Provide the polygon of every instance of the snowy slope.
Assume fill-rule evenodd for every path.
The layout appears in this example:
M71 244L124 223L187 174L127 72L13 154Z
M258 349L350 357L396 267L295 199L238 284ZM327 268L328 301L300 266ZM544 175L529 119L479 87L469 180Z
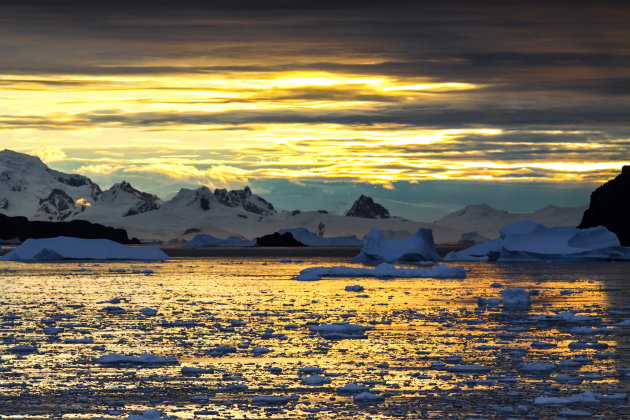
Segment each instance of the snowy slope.
M0 212L10 216L25 216L32 220L43 220L52 221L69 220L86 209L86 205L80 203L92 203L100 198L101 190L99 186L86 177L74 174L66 174L50 169L37 157L8 150L2 150L0 154Z
M464 232L476 232L488 238L496 238L498 235L498 230L502 227L521 220L530 220L548 226L578 226L586 207L564 207L548 206L533 213L510 213L504 210L498 210L486 204L474 204L452 213L434 222L434 225L449 227Z
M98 200L92 203L80 217L92 220L105 218L113 216L118 217L127 217L133 215L155 210L161 207L162 201L157 196L137 190L128 183L124 181L113 185L110 189L103 191Z

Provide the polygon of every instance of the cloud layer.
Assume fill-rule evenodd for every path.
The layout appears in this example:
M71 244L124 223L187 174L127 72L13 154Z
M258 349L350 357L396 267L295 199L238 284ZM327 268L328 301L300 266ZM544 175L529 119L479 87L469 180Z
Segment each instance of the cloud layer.
M620 2L520 2L502 1L380 2L208 1L146 2L6 1L0 5L0 134L4 147L33 152L54 165L105 179L121 175L161 181L153 190L189 183L234 187L248 182L289 181L296 185L313 182L367 183L388 188L430 180L575 183L590 187L613 176L629 160L630 140L630 8Z

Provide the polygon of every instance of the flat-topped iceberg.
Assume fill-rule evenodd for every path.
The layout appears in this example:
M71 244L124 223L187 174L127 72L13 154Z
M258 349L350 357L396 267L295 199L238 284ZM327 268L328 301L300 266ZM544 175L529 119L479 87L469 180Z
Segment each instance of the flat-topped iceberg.
M189 241L183 244L182 247L191 248L214 247L248 247L257 245L255 240L246 240L235 236L231 236L227 238L219 238L205 234L198 234Z
M525 261L548 260L630 260L630 247L622 247L616 235L602 226L586 229L581 229L563 226L559 227L548 227L529 221L519 221L500 229L500 238L484 242L463 250L450 252L444 259L448 261Z
M341 266L325 267L310 267L301 271L300 274L292 278L293 280L308 281L314 281L321 280L322 277L366 277L389 278L466 278L466 270L461 266L450 267L442 264L438 264L430 268L399 268L387 263L382 263L374 268L352 267Z
M400 240L392 240L387 238L377 229L370 230L363 240L363 245L359 254L353 258L352 262L375 263L380 263L385 262L389 263L406 262L437 261L441 259L435 248L432 231L431 229L421 228L412 236L408 238Z
M347 339L366 338L365 332L374 328L371 326L365 326L357 324L347 323L335 323L327 324L322 324L310 327L311 332L316 333L327 339Z
M361 246L363 242L354 235L350 236L334 237L323 237L316 234L303 227L298 228L284 229L278 231L279 234L291 233L296 240L307 246L318 247L344 247Z
M45 261L71 259L84 260L149 260L158 261L170 259L167 255L157 247L149 246L132 247L105 239L88 239L60 236L62 237L35 239L28 239L19 246L1 257L0 260L21 261Z

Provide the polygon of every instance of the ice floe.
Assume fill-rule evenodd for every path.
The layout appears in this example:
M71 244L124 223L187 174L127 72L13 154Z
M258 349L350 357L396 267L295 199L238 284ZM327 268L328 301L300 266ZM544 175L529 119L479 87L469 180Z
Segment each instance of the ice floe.
M630 260L630 247L622 247L616 235L602 226L585 229L580 229L566 226L554 227L548 227L529 221L519 221L500 229L500 238L484 242L463 250L450 252L444 259L448 261L525 261L548 260Z
M311 331L320 335L324 338L331 339L363 338L365 338L364 332L374 328L371 326L366 326L348 323L334 323L330 324L323 324L309 327Z
M507 288L500 291L503 299L503 306L504 310L527 310L531 304L530 294L522 288Z
M130 414L125 420L164 420L169 419L169 417L156 409L152 409L144 411L139 414Z
M370 392L365 391L367 392L362 392L358 394L354 395L354 399L355 403L360 404L378 404L384 402L384 397L379 395L376 395Z
M117 354L115 353L110 353L95 359L95 362L99 364L108 366L127 365L170 365L179 363L175 357L163 357L151 354L144 354L137 356Z
M389 278L466 278L466 270L461 266L450 267L442 264L438 264L431 268L398 268L393 265L386 263L382 263L374 268L352 267L341 266L333 267L310 267L301 271L299 275L293 277L293 280L308 281L314 281L321 280L322 277L366 277Z
M170 259L167 255L157 247L149 246L132 247L105 239L89 239L66 237L54 237L56 238L28 239L19 246L1 257L0 260L21 261L45 261L71 259L116 260L151 260L158 261Z
M439 261L441 259L435 248L432 230L425 228L421 228L412 236L408 238L400 240L392 240L387 238L377 229L373 229L368 232L364 238L362 247L359 254L353 258L353 262L360 262L374 264L385 262L389 263L408 262L418 263L424 261Z

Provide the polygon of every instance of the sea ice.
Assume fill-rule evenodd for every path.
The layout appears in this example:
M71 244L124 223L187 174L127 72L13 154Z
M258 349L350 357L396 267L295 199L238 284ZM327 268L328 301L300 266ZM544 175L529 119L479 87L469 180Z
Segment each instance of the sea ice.
M585 229L564 226L558 227L548 227L529 221L519 221L500 229L500 238L484 242L463 250L450 252L444 259L448 261L471 261L475 260L484 261L525 261L548 260L630 260L630 247L621 247L616 235L602 226Z
M435 248L432 229L421 228L412 236L408 238L400 240L392 240L387 238L377 229L373 229L368 232L364 238L363 245L359 254L353 258L353 262L374 263L380 263L384 262L391 263L408 262L437 261L441 259Z
M320 375L313 375L306 377L302 378L302 383L306 385L315 386L319 386L330 383L332 381L331 380L327 378Z
M461 266L450 267L442 264L438 264L431 268L399 268L387 263L382 263L372 269L368 268L339 266L335 267L310 267L301 271L299 275L293 277L293 280L310 281L314 281L321 280L322 277L374 277L383 278L387 277L392 278L466 278L466 270Z
M353 384L355 383L349 383L345 385L337 388L337 392L341 394L358 394L360 393L369 391L369 388L363 385Z
M330 339L364 338L365 338L364 332L374 328L371 326L364 326L356 324L346 323L333 323L331 324L323 324L310 327L311 332L320 334L323 338Z
M141 414L130 414L126 420L160 420L164 419L165 420L170 418L156 409L154 409L143 411Z
M503 306L504 310L526 310L530 307L531 301L530 294L522 288L508 288L501 291L501 293L503 300Z
M219 238L205 234L198 234L189 241L183 244L182 247L190 248L213 247L248 247L257 245L255 240L246 240L235 236L231 236L227 238Z
M146 307L139 310L139 312L140 312L146 316L155 316L158 312L158 310L156 309Z
M484 373L490 370L488 367L479 365L454 365L446 368L446 371L454 373Z
M55 237L57 238L28 239L19 246L0 258L0 260L21 261L44 261L68 259L125 260L155 260L159 261L170 259L167 255L157 247L150 246L132 247L105 239L89 239L66 237Z
M291 401L296 401L300 397L294 396L290 397L278 396L252 396L252 402L254 405L269 406L285 405Z
M150 354L144 354L137 356L123 355L114 353L110 353L95 359L95 362L100 364L109 366L130 364L137 365L163 365L178 364L177 360L173 357L162 357Z
M345 291L356 292L360 292L364 291L364 287L360 285L350 285L345 287Z
M581 393L572 395L565 397L557 397L541 396L534 399L534 404L539 405L561 405L577 403L599 403L600 399L596 397L598 395L590 391L586 391Z
M384 397L377 395L374 394L366 391L355 395L354 398L355 403L360 404L376 404L384 402Z

